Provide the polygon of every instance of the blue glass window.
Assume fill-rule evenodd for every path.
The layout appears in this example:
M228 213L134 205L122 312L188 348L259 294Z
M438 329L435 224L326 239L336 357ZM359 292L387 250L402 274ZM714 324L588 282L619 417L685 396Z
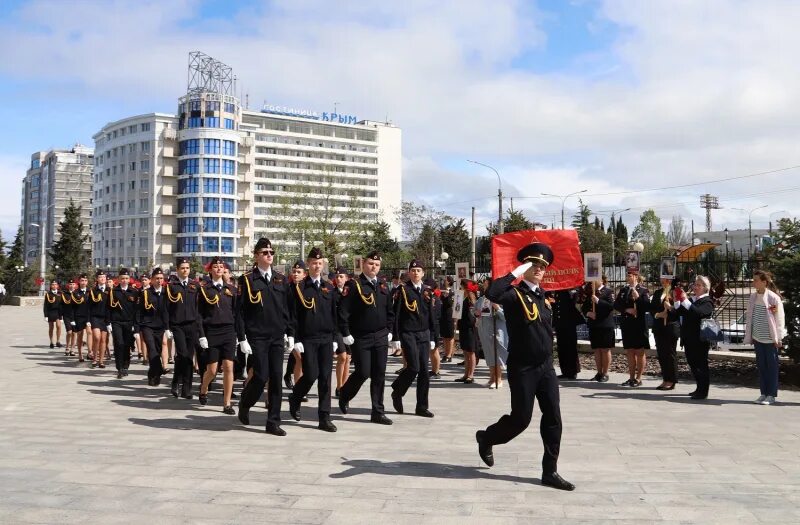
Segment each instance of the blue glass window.
M193 159L186 159L179 161L179 175L195 174L199 173L199 159L195 158Z
M235 105L232 103L225 103L224 106L224 111L230 113L235 113Z
M220 139L204 139L204 154L214 154L218 155L220 152Z
M234 194L235 182L236 181L223 179L222 182L222 193L232 195Z
M199 188L199 179L196 177L190 177L192 178L183 179L179 180L178 185L178 193L181 194L193 193L197 193Z
M234 121L235 120L226 118L224 119L225 129L227 129L231 130L235 129L234 125Z
M220 159L214 158L207 158L203 159L204 163L204 173L220 173Z
M188 127L190 128L194 128L201 127L202 125L202 118L198 117L190 117L188 121Z
M220 126L220 121L219 117L206 117L204 127L211 128L219 128Z
M206 101L206 111L218 111L220 107L220 105L219 101Z
M180 141L180 155L194 155L199 154L199 139L189 139L191 140Z
M234 141L224 140L223 143L223 155L230 156L236 156L236 144Z
M195 196L194 198L188 198L178 199L178 213L197 213L198 209L198 200Z
M195 233L199 231L199 226L197 217L190 217L188 218L178 218L178 233Z
M203 232L219 232L219 217L205 217L203 221Z
M222 199L222 213L228 213L230 214L235 213L235 201L232 199Z
M234 233L235 223L233 218L223 218L222 221L222 233Z
M203 213L219 213L219 198L203 198Z
M209 193L219 193L219 179L203 178L203 184L204 192Z
M203 251L208 252L215 252L219 250L219 239L216 237L203 237Z
M233 239L231 238L222 238L221 241L221 251L224 252L228 253L233 252Z
M223 160L222 163L222 173L224 174L231 175L235 175L235 162L231 160Z
M178 252L190 253L199 251L198 246L197 237L182 237L178 239Z

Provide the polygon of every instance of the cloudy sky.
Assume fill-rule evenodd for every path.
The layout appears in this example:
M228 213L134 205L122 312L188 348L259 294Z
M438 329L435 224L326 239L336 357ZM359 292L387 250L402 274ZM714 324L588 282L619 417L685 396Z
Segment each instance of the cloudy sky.
M8 240L19 222L20 183L33 151L85 143L104 123L142 112L175 112L178 97L185 91L187 52L198 49L232 66L253 110L265 102L326 112L334 109L366 119L389 120L403 129L403 198L424 202L466 219L475 205L480 233L497 212L497 179L492 171L466 162L469 158L494 166L500 172L504 193L531 218L547 224L560 221L561 201L540 193L563 194L585 189L584 202L597 211L631 208L623 217L631 229L644 209L654 208L666 224L674 214L694 221L698 232L705 228L699 196L707 192L718 195L724 209L714 212L715 227L746 227L749 209L768 203L769 207L752 213L753 227L766 227L770 218L799 214L800 162L800 68L797 64L799 3L780 1L627 0L592 1L434 0L316 1L306 0L225 2L200 0L28 1L4 0L0 20L0 92L3 101L0 137L0 227ZM566 201L567 216L575 211L576 197Z

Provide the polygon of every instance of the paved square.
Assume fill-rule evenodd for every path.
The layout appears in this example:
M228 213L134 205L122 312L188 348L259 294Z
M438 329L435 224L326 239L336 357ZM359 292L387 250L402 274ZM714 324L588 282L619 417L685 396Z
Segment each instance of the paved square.
M686 395L693 387L685 383L667 394L653 390L659 381L646 378L644 387L632 392L615 385L626 378L618 374L604 385L583 381L561 384L564 431L559 471L578 488L568 494L538 485L542 447L538 433L538 410L530 429L508 445L495 448L496 467L484 468L477 455L474 433L508 411L509 392L453 383L461 370L452 363L431 389L432 420L386 411L395 422L390 428L369 423L368 390L362 389L347 416L332 414L340 432L333 435L316 430L315 397L303 409L303 422L284 421L287 438L265 435L263 402L251 411L252 427L242 427L234 417L222 415L219 394L211 395L209 406L170 397L167 386L148 388L143 365L133 365L130 377L116 381L113 367L95 371L46 347L46 327L37 308L0 308L0 382L3 391L0 417L0 523L188 523L414 523L527 523L800 523L800 392L781 391L778 406L753 406L757 389L713 385L708 402L691 402ZM389 377L400 365L390 357Z

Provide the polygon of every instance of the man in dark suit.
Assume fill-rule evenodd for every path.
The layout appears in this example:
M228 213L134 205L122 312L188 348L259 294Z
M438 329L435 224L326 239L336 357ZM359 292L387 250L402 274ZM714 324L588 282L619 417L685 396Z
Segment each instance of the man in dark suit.
M546 267L553 262L554 255L549 246L542 243L533 243L518 251L517 258L521 265L504 277L494 280L486 294L489 299L503 306L509 335L508 379L511 396L511 413L501 417L498 422L476 433L480 456L489 467L494 464L492 446L507 443L526 429L531 422L535 398L542 412L540 431L545 451L542 463L542 484L563 490L574 490L574 485L563 479L557 472L557 467L562 429L560 409L559 386L552 359L553 337L550 307L540 286ZM522 276L524 280L515 286L512 282Z

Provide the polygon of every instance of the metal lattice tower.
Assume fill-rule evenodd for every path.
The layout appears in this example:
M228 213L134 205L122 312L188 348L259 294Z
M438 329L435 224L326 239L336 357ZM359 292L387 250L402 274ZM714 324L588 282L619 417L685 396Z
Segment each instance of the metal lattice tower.
M712 230L711 209L720 209L718 197L709 194L705 194L700 196L700 204L702 208L706 209L706 232L711 232Z
M187 96L203 93L218 93L222 95L235 96L236 86L236 80L231 67L199 51L194 51L189 53L187 88Z

